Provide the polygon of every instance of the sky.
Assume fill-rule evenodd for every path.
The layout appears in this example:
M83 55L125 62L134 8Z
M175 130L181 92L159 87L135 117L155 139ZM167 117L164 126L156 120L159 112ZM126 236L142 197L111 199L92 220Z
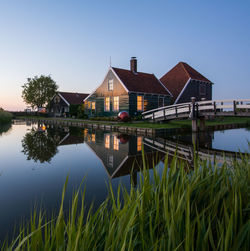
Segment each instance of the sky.
M213 99L250 98L250 1L238 0L211 0L207 1L193 0L167 0L163 1L151 0L119 0L113 1L81 0L0 0L0 107L11 111L24 110L27 106L21 99L22 85L27 82L27 78L42 75L51 75L58 85L60 91L90 93L101 83L105 76L109 67L111 56L111 66L129 69L129 61L131 56L136 56L138 60L138 71L153 73L160 78L180 61L186 62L214 83L213 90Z

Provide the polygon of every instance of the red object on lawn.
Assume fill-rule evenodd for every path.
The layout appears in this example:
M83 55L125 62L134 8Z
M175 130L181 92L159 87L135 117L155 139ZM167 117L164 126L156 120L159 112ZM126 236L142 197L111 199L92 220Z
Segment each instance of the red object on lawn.
M124 111L122 111L118 114L118 118L122 121L125 122L130 120L130 116L129 116L128 112Z

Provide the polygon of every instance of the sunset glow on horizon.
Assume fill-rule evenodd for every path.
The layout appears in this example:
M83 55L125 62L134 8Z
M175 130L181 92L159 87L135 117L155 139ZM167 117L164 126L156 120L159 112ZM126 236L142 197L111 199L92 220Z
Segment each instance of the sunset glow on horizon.
M51 75L52 79L58 84L60 91L91 93L101 82L107 72L111 58L112 66L128 69L130 56L138 56L138 71L153 73L159 78L162 76L180 61L186 62L214 83L213 94L213 99L249 98L249 85L250 73L249 69L250 51L250 2L228 1L210 1L202 2L193 0L189 1L146 1L142 4L131 0L125 1L54 1L2 0L0 4L0 53L1 57L0 66L0 107L12 111L23 111L27 106L21 98L22 86L29 77L44 75Z

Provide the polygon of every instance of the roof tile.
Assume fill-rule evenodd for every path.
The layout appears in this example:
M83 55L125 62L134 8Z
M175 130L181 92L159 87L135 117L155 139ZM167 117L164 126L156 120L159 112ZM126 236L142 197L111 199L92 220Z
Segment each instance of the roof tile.
M64 92L58 92L69 104L76 105L82 104L84 103L84 99L90 94L80 93Z
M141 72L133 73L132 71L113 67L112 68L129 91L132 92L150 93L154 94L171 95L165 87L160 82L155 76L154 74L145 73Z

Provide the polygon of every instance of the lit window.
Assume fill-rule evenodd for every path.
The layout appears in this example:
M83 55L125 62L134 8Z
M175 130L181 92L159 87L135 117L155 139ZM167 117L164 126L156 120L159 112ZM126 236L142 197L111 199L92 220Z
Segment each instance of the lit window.
M119 140L115 135L113 138L113 149L115 150L119 150Z
M88 109L92 108L91 107L91 102L89 100L87 103Z
M199 86L200 95L206 95L206 84L205 83L201 83Z
M91 102L91 106L92 110L95 110L96 108L96 103L95 102Z
M119 97L117 96L118 97L114 97L113 108L114 111L119 111Z
M107 134L105 136L105 148L108 148L109 150L110 146L110 136L111 135Z
M91 142L91 135L89 133L87 136L87 141L90 142Z
M108 80L108 89L109 91L113 91L113 80L111 79L112 80Z
M142 111L143 109L143 96L137 96L137 109L138 111Z
M84 136L87 137L88 131L88 129L84 129Z
M95 142L95 134L92 134L91 141L94 142Z
M110 111L110 97L105 97L104 110L106 111Z
M142 149L142 137L140 136L141 137L137 137L137 151L141 151Z

